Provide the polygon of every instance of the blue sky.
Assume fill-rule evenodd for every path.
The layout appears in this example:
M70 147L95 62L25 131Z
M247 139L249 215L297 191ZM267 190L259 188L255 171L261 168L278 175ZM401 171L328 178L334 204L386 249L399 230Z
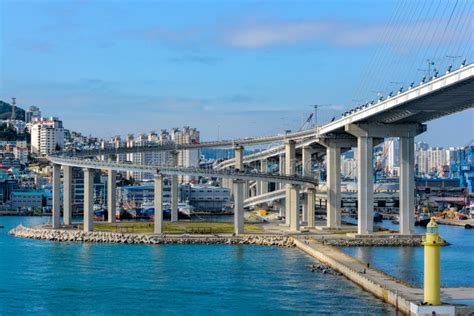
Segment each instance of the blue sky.
M441 37L444 22L452 11L460 24L451 23L453 34L472 16L462 13L473 9L469 0L460 0L456 11L450 9L455 1L435 2L423 5L408 1L128 1L14 1L0 0L0 98L8 102L15 95L20 106L38 105L45 115L60 116L67 128L89 134L105 137L190 125L201 130L203 139L223 138L244 137L299 129L314 104L320 104L319 121L326 121L362 100L376 98L377 92L398 88L399 83L420 80L425 58L433 58L441 68L450 62L445 56L463 54L472 59L472 50L454 35ZM418 137L434 145L446 146L464 144L474 136L474 113L473 109L428 124L428 133Z

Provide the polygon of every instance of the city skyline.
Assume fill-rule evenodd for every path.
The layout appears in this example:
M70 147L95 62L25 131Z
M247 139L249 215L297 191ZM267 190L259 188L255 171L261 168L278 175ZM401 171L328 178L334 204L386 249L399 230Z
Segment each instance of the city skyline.
M233 2L217 7L204 2L179 5L163 2L150 2L132 9L124 3L91 2L85 1L72 3L44 2L40 4L3 1L1 5L2 31L9 25L9 33L3 31L2 70L0 95L5 102L15 95L20 106L38 105L45 113L61 117L68 129L104 137L187 125L194 126L202 132L202 139L233 138L280 133L287 129L298 130L312 110L311 104L320 104L317 121L325 123L362 100L376 97L372 89L398 89L392 82L420 80L423 74L416 69L424 66L414 62L423 57L414 53L413 47L398 47L401 38L395 37L388 41L381 41L379 33L395 26L390 23L390 14L398 4L394 2L361 1L356 4L303 2L298 4L251 2ZM428 131L416 138L436 146L453 146L452 139L459 140L459 145L469 142L474 134L474 110L470 110L428 123ZM388 63L383 66L394 76L387 76L379 72L372 72L372 82L365 82L364 76L378 48L384 49L391 63L399 63L399 69ZM446 19L445 15L434 12L425 19ZM438 62L441 68L451 61L442 55ZM31 37L38 32L42 34L41 38ZM462 59L454 59L452 63L460 63ZM407 15L410 7L401 10Z

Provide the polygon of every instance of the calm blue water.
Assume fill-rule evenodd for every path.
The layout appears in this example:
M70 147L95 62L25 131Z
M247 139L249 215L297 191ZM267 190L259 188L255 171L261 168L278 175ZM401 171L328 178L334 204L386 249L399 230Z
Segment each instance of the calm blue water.
M442 287L474 287L474 229L467 230L462 227L440 225L439 230L440 236L452 244L446 247L441 247L441 281ZM368 262L372 265L413 285L419 287L423 287L423 247L349 247L347 248L342 248L343 251L363 261ZM389 228L398 229L398 225L394 225L389 221L384 221L382 226ZM426 234L426 228L422 227L416 227L417 233Z
M274 247L211 245L137 245L62 243L14 238L7 235L7 231L20 223L29 225L47 221L47 218L30 217L0 217L0 224L5 226L0 232L0 315L23 314L75 314L98 315L174 314L178 315L195 314L224 314L229 315L266 314L291 315L296 314L339 315L394 315L394 309L351 283L344 278L308 272L307 266L315 261L297 249L283 249Z

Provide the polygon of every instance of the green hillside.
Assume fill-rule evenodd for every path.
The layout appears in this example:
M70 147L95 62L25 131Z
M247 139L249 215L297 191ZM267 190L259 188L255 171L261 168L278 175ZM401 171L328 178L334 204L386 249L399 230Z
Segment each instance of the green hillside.
M11 118L12 108L11 104L5 102L1 100L0 101L0 120L5 120ZM16 119L19 120L24 120L25 118L25 111L17 106L16 109Z

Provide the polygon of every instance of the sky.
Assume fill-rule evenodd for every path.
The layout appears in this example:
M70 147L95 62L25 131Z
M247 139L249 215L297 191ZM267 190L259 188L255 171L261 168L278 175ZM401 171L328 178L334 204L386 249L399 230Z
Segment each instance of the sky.
M389 1L300 1L121 1L117 0L75 1L20 1L0 0L0 99L9 102L14 95L23 108L33 105L40 107L44 116L56 116L63 120L65 127L89 135L107 137L189 126L198 128L204 140L268 135L301 128L314 104L318 104L318 122L323 123L361 102L368 101L414 80L418 82L427 70L427 59L433 60L440 69L450 63L459 64L465 56L472 62L472 31L473 9L471 0ZM464 145L474 138L474 109L428 123L428 132L416 138L435 146Z

